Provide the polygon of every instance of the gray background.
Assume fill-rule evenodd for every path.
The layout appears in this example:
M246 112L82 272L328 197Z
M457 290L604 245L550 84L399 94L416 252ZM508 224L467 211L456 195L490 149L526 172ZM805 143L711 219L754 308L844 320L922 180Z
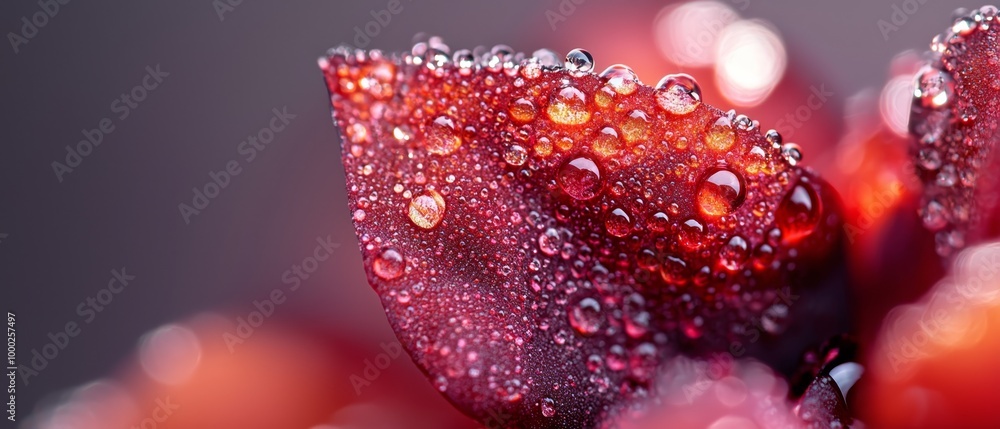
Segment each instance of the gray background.
M0 156L0 234L0 281L2 310L18 313L21 356L47 342L46 334L78 319L76 305L106 286L111 269L123 267L138 278L19 395L22 418L44 395L106 375L128 356L140 335L161 324L212 308L248 312L253 301L280 284L281 273L313 251L315 237L328 235L343 245L281 310L373 345L392 337L378 302L366 284L347 210L337 134L331 122L326 91L315 61L328 47L354 39L355 27L371 21L371 10L385 8L387 1L357 2L244 0L221 21L210 1L150 1L92 2L76 0L65 5L16 55L7 43L0 47L0 99L3 103L3 141ZM828 83L839 98L884 83L890 57L905 49L925 49L931 37L946 26L957 2L928 0L886 42L875 25L903 1L752 1L742 15L767 19L781 32L788 46L790 67ZM415 32L434 32L456 47L505 43L528 53L543 46L566 53L574 34L600 32L613 40L615 31L570 16L553 31L544 14L559 2L402 0L403 8L368 46L397 51L406 48ZM209 171L219 171L232 159L239 159L244 171L187 226L176 206L192 199L192 187L206 184ZM116 128L77 169L58 182L50 165L104 117L113 117ZM273 107L298 115L252 163L243 162L235 147L267 124ZM122 121L109 108L111 101L141 82L146 66L158 65L171 75ZM20 32L21 18L39 11L36 1L8 0L0 3L0 31ZM621 13L624 2L586 0L577 8L609 14ZM630 58L597 58L600 67ZM634 24L651 28L651 20ZM640 76L648 83L658 76Z

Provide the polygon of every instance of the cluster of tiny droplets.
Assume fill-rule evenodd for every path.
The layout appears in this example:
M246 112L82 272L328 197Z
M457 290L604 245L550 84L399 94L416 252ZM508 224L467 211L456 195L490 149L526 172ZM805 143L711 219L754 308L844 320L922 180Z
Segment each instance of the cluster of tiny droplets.
M978 216L975 204L976 181L980 165L991 149L987 142L976 133L973 127L980 115L970 96L960 92L958 83L954 79L962 65L960 58L967 50L966 41L978 32L989 30L996 20L997 7L985 6L971 11L963 9L956 10L954 23L949 30L934 37L930 45L932 61L918 72L915 78L910 128L914 138L913 151L917 173L926 178L920 214L923 225L935 234L936 251L940 256L949 257L966 245L969 224Z
M482 321L466 300L495 301L497 297L465 292L433 306L451 315L457 330L444 339L420 337L412 344L424 355L448 361L447 368L433 378L434 385L444 393L460 379L486 377L489 389L514 404L542 385L520 360L484 365L485 355L465 349L477 340L462 334L465 325L492 329L492 349L522 355L535 335L550 336L552 344L582 355L590 378L555 382L555 389L582 384L588 392L643 397L648 393L659 357L676 347L676 339L662 332L667 325L687 342L713 335L710 318L729 307L739 308L734 319L755 317L762 329L777 336L784 329L789 308L753 282L795 269L796 242L820 227L823 214L815 189L794 168L803 156L799 147L771 129L757 139L767 144L749 144L744 141L759 131L757 122L731 111L712 118L704 128L669 131L657 137L656 118L708 118L697 81L685 74L666 75L656 84L650 108L622 107L642 84L630 67L615 64L596 74L593 56L581 48L570 51L562 60L551 50L539 50L528 56L504 45L452 52L438 37L419 41L398 61L444 81L454 91L470 91L474 106L455 105L456 99L415 101L391 90L405 71L389 66L381 52L336 47L320 63L346 99L363 99L347 117L379 119L383 125L341 119L347 160L349 191L359 197L352 207L363 249L370 254L370 268L388 305L403 307L400 327L419 330L419 307L446 277L445 268L428 263L447 251L430 236L417 240L427 248L403 249L398 243L406 228L372 214L390 213L426 234L441 233L462 246L474 241L486 249L503 249L481 263L503 280L504 293L559 322L520 329L526 320L512 317L506 325ZM693 184L689 202L664 200L667 183ZM392 169L369 161L390 150L416 169ZM546 190L571 198L563 203L533 189L528 180L552 170ZM493 144L504 169L490 178L490 161L472 150ZM566 72L570 77L599 79L597 90L582 89L569 78L545 80L548 72ZM548 418L561 412L557 400L545 396L535 404L541 416ZM584 218L599 219L601 231L577 231L567 225ZM642 163L654 156L669 158L667 171L652 171ZM513 82L505 103L496 102L500 78ZM368 182L380 177L395 177L396 183L385 190ZM371 64L364 75L351 75L348 64ZM485 113L469 122L462 113L474 108ZM504 198L503 186L525 195L519 199ZM390 103L407 105L410 112L393 112ZM611 174L628 167L636 171L630 176ZM519 289L515 279L523 272L526 287ZM624 119L613 125L607 118L622 114ZM459 151L466 151L466 161L454 160ZM394 234L379 234L388 222ZM554 206L554 214L532 208ZM729 335L741 328L726 325ZM488 141L497 134L502 142Z

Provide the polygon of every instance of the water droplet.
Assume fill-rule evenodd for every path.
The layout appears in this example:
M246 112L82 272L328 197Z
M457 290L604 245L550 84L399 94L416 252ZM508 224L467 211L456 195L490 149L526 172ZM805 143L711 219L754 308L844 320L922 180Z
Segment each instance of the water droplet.
M446 115L442 115L435 118L433 122L428 126L426 134L426 140L427 150L433 154L442 155L448 155L456 151L462 144L462 139L455 124L455 120Z
M616 64L609 67L602 72L600 76L606 83L606 85L619 94L624 95L633 94L638 87L638 78L634 71L625 65L620 64Z
M539 64L545 67L557 67L561 65L558 55L554 51L547 49L539 49L534 52L532 57L538 60Z
M697 249L701 247L704 230L704 227L697 219L690 218L681 223L678 235L678 242L683 246L689 250Z
M594 152L604 157L608 157L616 155L621 149L622 144L617 132L613 127L605 127L600 130L591 143L591 146Z
M663 280L669 284L679 286L685 284L689 277L687 263L683 260L676 256L668 255L664 259L660 269L661 269L660 273Z
M947 223L945 206L936 200L930 200L924 208L922 215L922 221L925 227L932 231L936 231L945 227Z
M662 212L657 212L651 217L647 223L650 230L654 232L661 233L666 231L670 227L669 219L668 215Z
M658 105L666 111L676 115L685 115L695 110L701 103L701 90L694 78L686 74L675 74L664 76L656 86L655 96Z
M914 96L924 107L935 108L941 108L947 106L954 98L954 93L955 89L953 80L948 74L941 70L928 66L926 66L918 73L914 87Z
M627 363L624 348L620 345L611 345L608 351L608 354L606 358L606 363L609 369L613 371L620 371L626 368Z
M706 146L715 151L724 152L729 150L737 139L730 120L726 115L719 118L706 130L705 139Z
M954 22L952 27L952 31L956 34L962 36L966 36L972 33L977 27L977 23L973 18L969 17L962 17Z
M941 165L941 160L939 152L935 149L931 148L923 148L918 153L918 159L920 166L927 170L937 170Z
M772 145L772 147L776 149L780 147L783 141L781 134L777 130L772 129L765 132L765 137L766 141Z
M581 300L570 309L569 316L569 320L572 327L578 332L583 335L593 335L599 331L604 321L604 316L601 310L601 306L597 300L588 297Z
M366 217L366 212L362 209L358 209L354 211L353 216L354 221L359 222L363 221Z
M631 231L631 220L627 212L620 208L615 208L608 216L605 221L605 226L608 232L612 235L619 238L627 236Z
M803 159L803 155L801 149L797 144L793 143L786 143L781 146L781 151L782 155L786 161L792 166L796 166Z
M776 220L785 242L793 243L812 233L818 224L822 210L821 203L813 187L801 180L782 200L776 213Z
M748 256L748 245L745 239L739 236L734 236L719 250L719 265L729 271L734 272L740 270L743 264L746 260Z
M460 68L460 73L464 74L468 74L472 69L475 65L475 57L472 52L466 49L456 51L453 55L453 62Z
M557 177L557 182L562 190L574 198L580 200L588 200L596 196L600 190L601 184L601 173L595 162L588 158L584 157L580 157L572 160L563 165Z
M628 118L626 118L621 127L623 136L627 142L634 143L647 140L651 122L647 113L641 110L634 110L629 113Z
M555 416L556 412L556 408L554 400L550 398L544 398L539 402L541 402L540 406L541 412L544 417L549 418Z
M746 195L743 179L739 174L725 168L716 168L708 171L699 184L697 198L701 213L710 217L718 217L731 213L741 206Z
M551 97L547 112L550 119L556 123L566 125L578 125L583 124L589 121L591 115L588 109L585 94L574 86L567 86L562 88L555 94Z
M957 178L954 165L949 164L942 167L938 173L936 177L936 185L944 187L949 187L953 186L956 182L956 178Z
M545 254L551 256L557 254L561 247L563 241L558 230L551 228L547 228L538 238L539 249Z
M514 120L521 123L526 123L534 120L537 114L536 106L530 100L523 98L518 98L509 106L509 113Z
M584 49L577 48L568 52L565 58L565 66L567 70L574 72L589 72L593 70L594 66L594 60L592 55Z
M761 324L765 331L773 335L776 335L782 333L787 325L789 309L785 304L780 303L776 303L764 311L761 317Z
M524 164L527 159L528 154L526 149L519 145L515 145L508 147L504 154L504 158L507 163L513 166L520 166Z
M445 212L445 202L442 196L438 192L428 189L411 200L409 205L408 214L411 221L420 228L431 229L438 225L444 216Z
M391 280L399 277L403 274L405 267L405 263L401 254L396 250L392 248L385 248L380 254L376 256L373 262L373 272L379 277L385 280Z

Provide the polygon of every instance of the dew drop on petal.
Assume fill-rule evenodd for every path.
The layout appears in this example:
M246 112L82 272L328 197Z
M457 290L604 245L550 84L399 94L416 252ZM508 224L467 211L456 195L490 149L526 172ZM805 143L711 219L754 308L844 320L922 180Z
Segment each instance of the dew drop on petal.
M596 163L591 159L584 157L580 157L572 160L563 165L558 174L557 178L557 182L561 189L573 198L580 200L588 200L596 196L600 190L601 186L601 173Z
M626 237L631 231L631 220L626 211L620 208L615 208L608 216L605 221L605 227L610 234L616 237Z
M696 109L701 103L701 90L694 78L686 74L674 74L663 77L656 86L655 98L658 105L669 113L677 115L685 115L690 113Z
M520 145L514 144L507 148L504 154L504 160L509 164L513 166L520 166L524 164L527 159L528 154L526 149Z
M781 146L781 151L782 155L787 162L792 166L796 166L803 159L803 155L801 149L797 144L793 143L786 143Z
M748 256L748 245L745 239L737 235L732 237L719 251L719 265L725 269L732 272L738 271L746 260Z
M589 72L593 70L594 66L594 60L592 55L584 49L577 48L568 52L565 58L565 66L567 70L574 72Z
M917 75L914 87L914 97L922 106L932 108L941 108L949 105L954 98L955 87L952 78L945 72L934 67L927 66L920 71Z
M555 416L556 412L556 408L554 400L550 398L542 398L540 406L541 412L544 417L549 418Z
M376 256L373 262L373 272L379 277L385 280L391 280L399 277L403 274L405 267L405 263L402 255L396 250L392 248L385 248L380 254Z
M442 115L435 118L432 123L428 126L426 133L426 146L428 151L437 155L448 155L456 151L462 144L462 139L452 117Z
M709 217L719 217L731 213L741 206L746 196L745 186L742 178L739 174L725 168L716 168L707 173L698 186L697 199L700 212Z
M546 112L550 119L557 124L568 125L580 125L589 121L591 114L587 105L586 95L580 90L573 86L565 86L552 96Z
M604 317L599 302L593 298L588 297L581 300L572 307L569 313L569 320L572 327L578 332L583 335L593 335L599 331L604 321Z
M622 95L628 95L634 93L638 86L638 77L632 69L622 64L616 64L609 67L602 72L600 76L613 91Z
M776 213L776 220L781 232L784 241L793 243L812 233L817 226L819 222L822 209L821 202L813 188L808 184L800 182L794 186L781 202Z
M438 192L429 189L424 192L414 197L410 202L408 212L409 219L420 228L431 229L438 225L444 216L446 207L444 199Z
M705 133L705 140L706 146L715 151L724 152L729 150L736 140L736 136L732 126L731 120L726 116L722 116L709 126Z
M509 106L509 113L514 120L521 123L526 123L534 120L537 114L537 109L533 102L524 98L518 98Z

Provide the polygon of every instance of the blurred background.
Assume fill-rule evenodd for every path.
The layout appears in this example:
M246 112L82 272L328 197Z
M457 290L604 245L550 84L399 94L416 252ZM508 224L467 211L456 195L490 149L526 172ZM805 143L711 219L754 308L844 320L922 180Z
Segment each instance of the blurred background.
M980 6L952 1L790 1L736 0L701 2L579 0L484 2L398 0L398 12L384 13L395 0L271 2L236 0L158 2L17 1L0 4L0 23L9 43L0 50L4 135L0 160L0 281L2 310L16 314L18 364L33 368L17 390L18 427L126 427L148 416L170 414L165 396L190 398L178 407L199 410L218 395L236 395L217 407L266 408L271 411L242 427L395 427L387 421L369 422L365 406L395 410L381 415L413 427L476 427L438 396L407 357L391 354L394 339L375 294L368 288L347 209L338 133L331 121L327 93L315 59L339 43L391 51L407 50L418 32L440 35L453 49L505 43L519 51L587 49L595 56L598 71L618 62L631 66L648 85L667 73L687 72L699 79L709 104L737 109L803 146L806 162L830 177L851 202L905 180L877 175L878 186L855 190L847 178L862 167L840 161L843 138L882 131L890 140L904 133L914 65L933 36L949 25L954 8ZM271 314L249 331L239 329L254 311ZM271 291L285 288L293 276L302 286L276 300ZM167 419L158 427L218 427ZM364 374L384 353L392 363ZM247 385L238 395L224 386ZM268 386L268 393L255 393L253 386Z

